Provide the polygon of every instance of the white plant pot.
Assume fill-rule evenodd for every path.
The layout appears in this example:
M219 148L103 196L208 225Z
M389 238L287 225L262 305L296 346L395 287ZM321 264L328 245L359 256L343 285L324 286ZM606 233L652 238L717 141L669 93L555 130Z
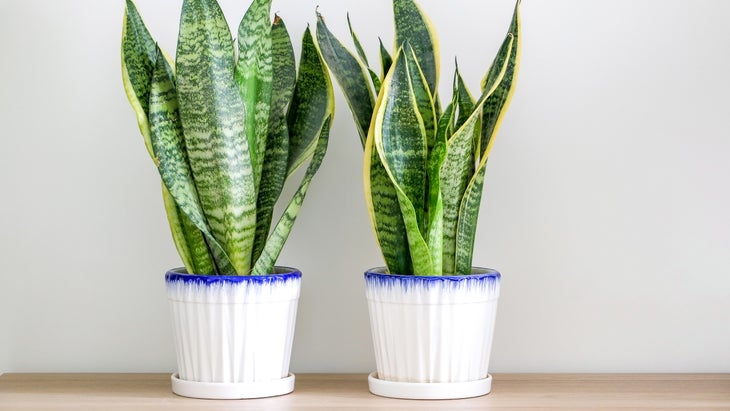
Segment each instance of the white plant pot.
M490 269L474 268L471 275L455 276L421 276L385 274L385 268L376 268L365 273L366 291L370 317L377 371L369 375L369 388L372 393L386 397L416 399L449 399L481 396L490 392L492 379L488 372L488 368L500 287L500 273Z
M236 399L268 397L290 393L294 388L294 375L289 373L289 368L301 279L301 271L277 266L275 274L260 276L211 276L187 274L184 269L171 270L166 275L167 293L172 316L177 358L178 372L172 375L172 391L180 396L211 399Z

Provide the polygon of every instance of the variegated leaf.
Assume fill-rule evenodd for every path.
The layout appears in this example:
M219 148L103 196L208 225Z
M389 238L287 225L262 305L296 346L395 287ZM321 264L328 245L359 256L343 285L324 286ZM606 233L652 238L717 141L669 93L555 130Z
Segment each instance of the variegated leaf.
M477 102L472 113L465 122L454 134L448 144L448 153L441 171L441 182L444 199L444 252L443 261L444 273L451 274L459 273L456 266L457 238L458 226L462 211L460 207L468 187L474 178L475 170L473 151L474 147L473 142L479 135L481 124L481 111L485 104L496 91L497 83L491 88L485 91ZM513 37L509 34L500 49L499 54L509 55L513 47ZM505 75L508 67L507 61L504 60L496 81L501 82ZM471 272L470 268L466 273Z
M386 76L392 64L392 57L387 50L383 44L382 39L379 38L379 50L382 72L382 79Z
M355 46L356 51L361 61L365 66L369 66L368 60L363 48L360 42L358 37L353 29L349 13L347 13L347 22L351 37Z
M245 113L245 130L248 141L251 159L257 189L259 185L263 165L269 126L268 124L272 91L272 47L270 14L271 0L254 0L246 12L238 28L238 61L236 67L236 78L238 82L243 102Z
M360 61L361 65L366 68L371 79L374 90L376 95L378 94L382 83L379 76L371 69L365 52L352 26L349 14L348 12L347 19L348 27L358 56Z
M374 116L375 125L373 133L374 144L383 165L395 188L406 230L414 273L420 275L434 275L435 271L427 244L424 238L425 231L425 205L427 189L427 172L428 150L427 139L410 76L405 50L401 48L386 79L383 84L381 104Z
M155 156L151 140L151 133L148 115L153 74L156 64L161 63L158 59L159 52L155 43L143 22L133 2L128 0L126 6L123 25L122 46L122 74L124 87L130 102L136 113L139 127L149 154L159 167L159 161ZM216 273L202 234L176 204L163 182L162 186L164 203L171 232L175 246L188 272L199 273Z
M456 268L459 272L466 273L471 268L473 255L473 248L479 209L481 201L485 169L488 158L495 136L498 131L514 92L520 61L521 44L520 35L520 20L519 9L520 1L518 0L515 9L507 38L510 44L509 48L502 45L485 79L484 84L488 91L493 90L492 94L487 98L482 110L483 114L482 119L481 154L476 173L466 191L460 207L456 251ZM502 75L495 75L496 67L501 67Z
M514 12L508 35L512 37L513 47L507 56L502 48L496 56L482 82L483 90L491 89L500 81L499 72L501 67L505 64L505 60L508 60L507 72L504 76L506 80L495 89L493 98L485 103L483 113L483 126L480 145L480 160L488 157L493 137L496 133L508 106L514 91L521 49L519 2L518 0Z
M251 255L256 225L256 195L254 175L250 151L244 128L244 108L239 89L234 77L235 63L233 40L224 16L216 0L184 0L180 23L176 65L177 71L177 87L180 103L180 112L190 164L204 213L215 239L222 245L238 274L247 274L251 267Z
M365 198L373 229L389 273L400 274L411 274L413 270L405 224L402 217L398 196L394 186L388 174L382 164L377 151L374 146L374 135L373 130L375 123L371 123L371 131L365 145L363 166Z
M168 220L174 243L182 259L187 272L198 274L216 274L217 270L215 266L202 233L185 215L175 202L172 196L163 183L162 186L164 204L168 218Z
M135 111L139 128L150 156L154 157L149 135L149 125L147 115L149 111L149 97L151 81L157 54L156 45L142 19L133 1L127 0L123 22L122 43L122 73L124 88L130 103Z
M198 199L198 195L188 161L188 157L179 112L179 105L171 68L159 49L150 89L149 110L150 138L157 166L167 192L174 200L175 208L170 205L166 207L172 228L174 237L177 230L184 235L189 253L188 258L194 268L192 272L197 274L232 273L232 266L221 247L212 234L208 226ZM215 248L221 258L213 263L207 255L208 246L202 236L194 232L193 227L206 236L211 248ZM224 272L214 271L217 266Z
M424 128L428 149L433 148L436 131L437 123L433 97L429 89L423 72L418 64L417 56L415 55L414 51L407 41L404 46L404 56L407 61L408 73L411 83L413 93Z
M406 41L410 43L418 59L419 65L425 76L429 89L433 93L437 90L440 64L438 44L435 30L428 17L414 0L393 0L396 39L395 44L395 50L401 48Z
M455 109L456 105L452 103L449 105L439 121L434 145L429 154L428 163L429 186L428 197L428 232L427 239L431 257L435 273L439 274L443 274L443 227L444 221L443 198L441 191L440 180L441 168L446 157L447 151L447 140L450 135L455 115Z
M475 104L475 100L469 91L462 77L457 64L455 75L455 86L456 90L455 93L458 97L457 105L458 109L458 114L454 128L459 129L466 121L473 112Z
M272 46L272 64L273 70L272 97L267 141L261 181L259 188L257 200L257 224L253 255L253 261L257 261L269 235L274 206L280 195L286 180L289 150L289 133L286 115L292 96L296 79L295 57L290 37L284 22L280 17L276 16L271 30Z
M274 229L267 241L265 246L259 258L256 262L253 269L253 274L257 275L272 273L276 261L289 235L295 221L300 210L313 177L319 169L326 152L328 144L330 126L332 118L331 113L324 122L318 135L316 148L311 161L300 185Z
M327 27L322 16L317 14L317 43L327 65L339 84L343 92L354 118L363 147L367 137L374 108L375 98L371 86L367 70L351 52L333 35Z
M444 273L450 275L454 274L455 266L455 253L459 206L464 192L474 172L473 149L472 144L475 136L479 133L480 117L472 114L467 120L453 135L448 143L448 149L440 171L441 189L444 213L443 220L443 250L442 265Z
M293 95L287 116L290 135L288 169L289 176L311 156L315 149L322 125L325 119L334 112L334 99L333 92L326 66L320 55L309 28L307 28L303 36L299 70Z

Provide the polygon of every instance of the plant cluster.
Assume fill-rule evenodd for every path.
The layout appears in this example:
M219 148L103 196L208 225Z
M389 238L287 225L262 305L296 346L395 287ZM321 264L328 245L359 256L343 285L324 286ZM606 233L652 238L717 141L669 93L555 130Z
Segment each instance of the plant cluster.
M348 18L348 22L356 53L350 51L331 33L320 14L317 25L317 41L325 61L341 87L353 115L364 150L364 175L365 195L372 224L389 272L399 274L432 275L470 274L477 220L483 188L486 164L498 130L513 93L519 65L520 43L519 0L516 6L508 32L481 84L481 95L475 99L467 88L457 68L453 80L453 96L442 110L438 93L440 59L436 34L428 18L413 0L393 0L395 27L395 51L392 57L380 40L380 60L382 71L380 76L372 69Z
M139 127L148 151L160 173L165 206L175 244L188 272L198 274L270 274L296 217L312 179L319 167L327 149L329 131L334 112L333 91L326 66L309 29L304 33L298 71L290 37L283 20L277 16L271 21L271 0L254 0L240 23L235 43L217 0L184 0L180 18L180 27L175 62L171 62L152 38L132 0L127 0L122 39L122 71L125 90L137 116ZM286 180L311 157L306 173L278 222L272 227L272 213Z

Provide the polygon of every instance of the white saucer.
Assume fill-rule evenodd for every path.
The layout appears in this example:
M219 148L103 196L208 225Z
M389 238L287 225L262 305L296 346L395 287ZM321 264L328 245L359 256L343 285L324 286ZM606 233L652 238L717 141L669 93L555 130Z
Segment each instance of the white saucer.
M453 383L427 383L397 382L378 379L376 372L372 372L368 377L369 388L370 392L376 395L386 397L404 399L453 399L477 397L487 394L491 391L492 378L490 374L485 379L473 381Z
M188 381L179 379L177 373L171 376L173 393L186 397L205 399L247 399L269 397L282 395L290 393L294 390L295 382L295 375L290 373L287 377L282 379L262 382L236 383L216 383Z

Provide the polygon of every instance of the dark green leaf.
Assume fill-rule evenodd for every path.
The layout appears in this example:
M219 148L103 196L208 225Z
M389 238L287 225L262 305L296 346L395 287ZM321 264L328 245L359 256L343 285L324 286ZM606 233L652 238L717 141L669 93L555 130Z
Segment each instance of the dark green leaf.
M396 190L406 231L414 273L421 275L435 275L427 244L423 237L426 231L425 210L427 183L427 170L428 150L426 134L419 112L409 73L408 60L402 47L390 71L384 82L380 103L375 115L374 144L382 163Z
M315 152L302 181L300 185L274 229L253 269L253 274L267 274L273 272L274 265L289 235L305 197L313 177L318 170L326 153L329 137L329 133L332 116L331 114L323 123L317 141Z
M295 88L288 114L288 124L290 135L290 145L288 165L289 176L313 154L323 122L334 110L333 104L334 99L329 77L323 61L315 44L309 28L306 28L302 42L302 53L300 59L300 65Z
M322 16L318 13L317 30L317 41L321 52L328 66L341 88L355 120L363 147L366 140L374 107L374 96L370 86L369 76L366 69L358 60L327 28Z
M396 42L395 47L397 51L407 40L413 48L420 67L423 72L430 91L433 95L437 91L439 72L439 53L436 35L432 25L429 19L414 0L393 0L393 5L395 24Z

